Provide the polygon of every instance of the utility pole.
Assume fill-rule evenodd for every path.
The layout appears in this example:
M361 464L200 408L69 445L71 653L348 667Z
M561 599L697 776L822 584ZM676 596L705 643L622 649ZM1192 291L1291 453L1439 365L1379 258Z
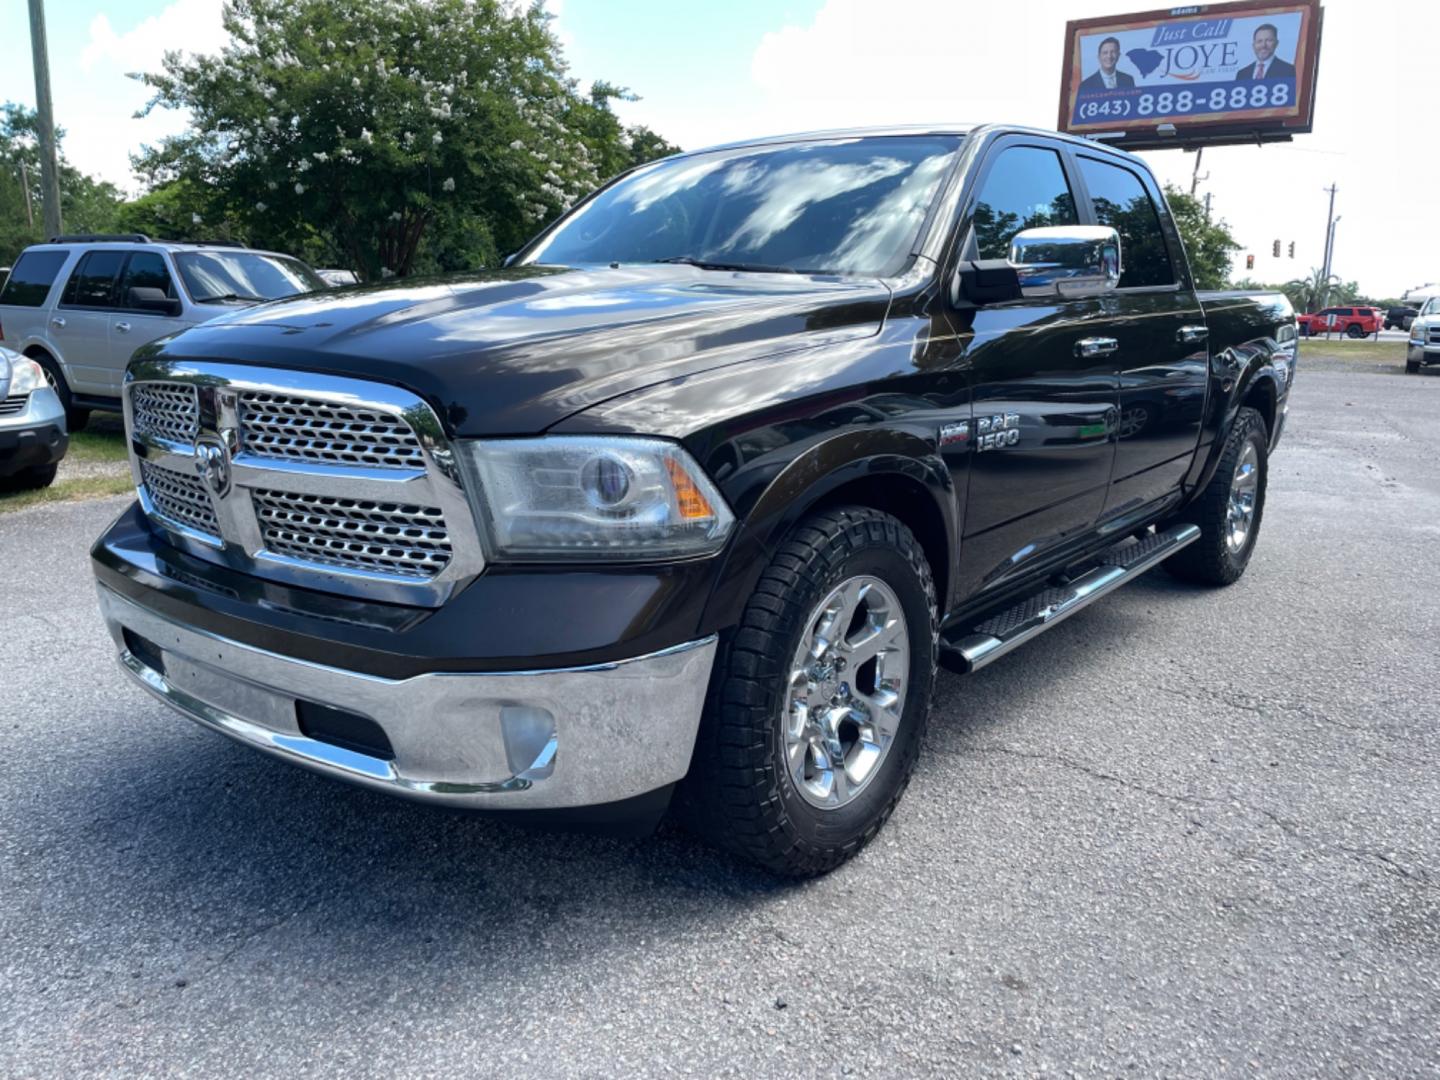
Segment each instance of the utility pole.
M1211 216L1211 193L1208 190L1204 198L1205 213L1205 217L1207 224L1210 220Z
M1201 179L1208 179L1208 173L1202 178L1199 174L1200 165L1203 155L1203 146L1197 149L1195 164L1192 174L1192 182L1190 190L1191 197L1195 196L1199 183Z
M1332 182L1331 186L1325 190L1330 194L1325 242L1322 249L1323 253L1322 279L1320 299L1320 307L1324 307L1328 296L1331 268L1330 270L1331 247L1334 223L1334 205L1337 186Z
M27 166L22 158L19 164L22 188L25 202L27 217L27 227L33 230L34 225L33 212Z
M41 161L42 203L46 238L63 233L52 100L51 96L43 0L29 0L29 14L31 30L33 63L36 86L38 132Z

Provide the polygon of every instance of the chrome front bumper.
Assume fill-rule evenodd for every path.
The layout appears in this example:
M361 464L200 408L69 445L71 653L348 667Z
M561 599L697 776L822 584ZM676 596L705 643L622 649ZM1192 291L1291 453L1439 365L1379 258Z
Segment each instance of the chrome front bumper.
M182 625L138 605L102 585L98 587L101 610L120 651L120 664L145 689L196 722L255 748L325 774L423 801L492 809L546 809L601 805L639 796L679 780L688 769L716 648L714 636L639 658L591 667L499 673L431 673L402 680L391 680L292 659ZM366 717L384 731L394 753L391 760L311 737L302 730L296 703L304 701ZM159 652L159 665L131 651L125 630Z

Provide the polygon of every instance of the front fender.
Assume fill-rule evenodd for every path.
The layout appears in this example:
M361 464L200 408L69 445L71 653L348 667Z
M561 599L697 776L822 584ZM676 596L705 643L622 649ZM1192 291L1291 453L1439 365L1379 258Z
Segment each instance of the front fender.
M956 534L956 500L951 477L933 442L906 430L866 428L839 433L809 446L777 469L759 459L740 472L753 474L748 483L738 483L740 476L726 484L740 520L738 532L729 545L705 611L704 626L716 630L735 625L773 555L797 524L817 508L849 501L881 502L929 542L931 561L945 560L933 569L941 580L948 580L948 564Z

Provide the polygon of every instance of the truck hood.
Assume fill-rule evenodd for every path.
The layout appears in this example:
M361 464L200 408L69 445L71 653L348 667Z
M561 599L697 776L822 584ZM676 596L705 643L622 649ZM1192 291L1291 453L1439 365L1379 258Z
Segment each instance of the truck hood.
M136 357L239 362L372 379L405 387L427 398L456 435L532 434L605 399L717 367L838 340L879 333L891 295L881 280L707 271L678 264L598 269L531 267L304 295L228 314L142 349Z

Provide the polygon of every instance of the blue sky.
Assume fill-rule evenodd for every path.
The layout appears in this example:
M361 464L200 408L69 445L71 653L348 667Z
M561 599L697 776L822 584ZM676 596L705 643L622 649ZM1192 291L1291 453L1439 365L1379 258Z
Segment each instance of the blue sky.
M643 100L619 107L627 122L644 123L687 148L759 134L860 124L946 120L995 120L1054 126L1065 20L1163 6L1134 0L1022 0L994 5L961 0L546 0L574 74L586 82L599 77L632 88ZM1440 5L1431 0L1327 0L1315 132L1286 146L1212 148L1203 158L1204 184L1264 280L1285 280L1320 264L1328 184L1339 184L1335 270L1379 295L1440 279L1440 154L1425 135L1440 91L1440 68L1429 53L1440 32ZM146 94L125 72L156 67L165 48L213 51L223 42L217 0L46 0L57 121L69 131L66 153L76 165L134 190L127 153L184 125L183 118L164 113L139 122L130 118ZM12 45L0 67L0 100L35 101L25 3L0 2L0 42ZM1194 156L1167 150L1144 155L1161 177L1189 188ZM1297 258L1274 260L1272 240L1296 241Z

